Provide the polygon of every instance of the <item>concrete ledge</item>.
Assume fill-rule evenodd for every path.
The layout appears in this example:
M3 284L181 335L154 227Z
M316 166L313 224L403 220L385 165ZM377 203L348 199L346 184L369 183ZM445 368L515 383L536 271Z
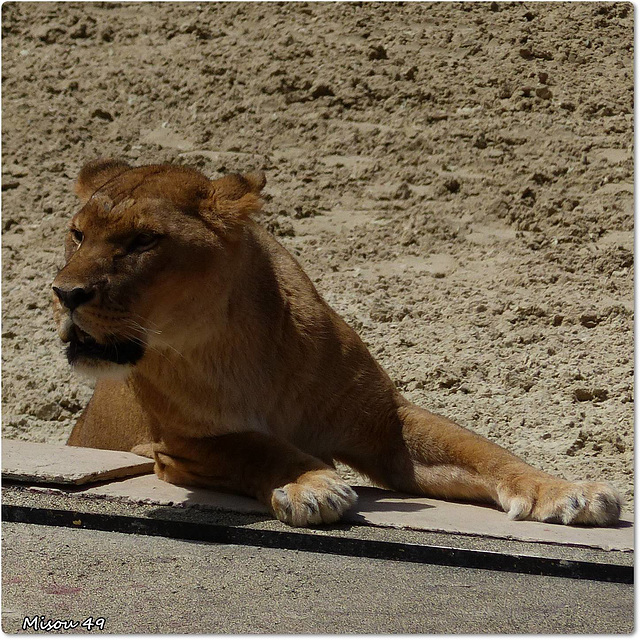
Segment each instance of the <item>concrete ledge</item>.
M634 530L632 521L625 519L618 526L608 528L578 527L523 521L517 522L509 520L504 512L490 506L453 502L409 496L371 487L355 487L359 497L356 507L345 514L342 521L355 524L481 536L503 539L588 547L606 550L632 551L634 543ZM82 489L83 495L113 499L119 499L140 504L186 507L195 507L249 514L259 514L271 517L265 506L250 498L210 490L180 487L163 482L153 474L111 482L100 486Z
M461 567L515 573L550 576L602 582L633 584L633 570L631 566L614 563L596 563L588 561L560 559L508 552L482 551L457 547L370 540L354 537L319 536L312 530L290 529L286 531L269 531L171 519L140 518L68 511L3 505L2 510L3 521L125 533L212 543L264 547L269 548L435 565Z
M37 483L52 484L54 477L64 484L102 480L99 486L84 486L74 489L74 495L162 507L195 507L199 509L257 515L271 519L265 506L250 498L210 490L180 487L163 482L151 474L123 479L107 479L109 474L131 475L134 468L138 474L145 464L150 471L151 461L131 454L19 442L11 444L9 460L14 471L5 473L5 444L3 444L3 476L32 484L31 491L39 491ZM604 528L588 527L570 527L562 525L509 520L503 512L489 506L467 504L410 496L369 487L356 487L360 499L355 508L344 515L344 522L361 525L492 538L498 539L580 547L610 551L632 552L634 544L634 526L628 515L615 527ZM134 463L130 466L106 465L107 460ZM67 489L47 487L46 492L66 493ZM16 474L15 469L22 470L22 475Z
M446 501L409 496L367 487L358 487L359 500L356 512L348 514L349 522L451 533L486 536L503 539L579 546L610 550L631 551L634 547L634 524L627 513L616 527L583 527L535 522L509 520L504 512L491 506Z
M128 477L153 471L153 463L150 459L126 452L112 451L3 439L2 444L2 479L40 483L74 485L81 485L118 478Z

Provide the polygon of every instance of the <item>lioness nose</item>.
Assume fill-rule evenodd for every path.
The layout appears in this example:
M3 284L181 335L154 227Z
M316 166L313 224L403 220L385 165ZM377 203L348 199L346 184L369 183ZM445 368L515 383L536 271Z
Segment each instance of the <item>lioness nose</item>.
M87 288L77 287L70 289L65 289L54 286L53 290L63 304L71 311L75 309L79 306L91 300L95 294L95 288Z

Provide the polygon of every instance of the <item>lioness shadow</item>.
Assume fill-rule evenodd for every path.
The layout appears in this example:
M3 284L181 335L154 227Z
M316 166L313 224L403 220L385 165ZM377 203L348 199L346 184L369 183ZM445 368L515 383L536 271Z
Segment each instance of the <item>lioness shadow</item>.
M253 498L211 489L191 487L182 487L186 494L180 502L158 507L149 512L149 516L161 520L187 522L195 524L207 524L223 526L244 526L269 521L274 519L265 506Z
M276 526L281 524L270 512L265 505L250 497L210 489L185 487L179 502L157 507L148 512L149 517L161 521L226 528L249 527L256 524L271 523ZM347 529L352 525L370 524L367 520L367 514L417 514L424 511L438 508L438 504L430 504L432 499L368 486L354 486L358 496L358 502L344 514L340 522L329 525L322 525L310 528L329 529ZM489 512L503 512L500 508L493 504L469 501L448 501L448 503L481 507ZM632 522L622 520L611 528L627 528L633 526Z
M234 527L277 521L264 504L252 498L236 494L203 488L181 487L183 494L179 502L170 503L166 506L158 506L148 513L149 517L159 520L206 525L214 525ZM361 512L391 512L414 513L435 507L427 503L426 499L420 498L420 502L416 502L416 497L373 487L355 486L354 488L358 494L358 503L345 513L341 521L331 525L321 525L320 528L349 528L349 523L357 524L365 520Z
M427 503L428 499L413 495L400 493L375 487L361 486L354 487L358 495L358 503L348 512L350 515L357 516L359 511L376 512L392 512L413 513L435 508L434 506Z
M438 504L430 504L433 498L400 493L374 487L363 486L365 487L354 487L358 494L359 500L353 509L346 514L348 520L352 522L366 522L366 513L400 513L411 514L441 507L442 502L452 505L469 506L479 507L493 513L497 513L507 518L506 514L498 505L486 502L467 500L437 499ZM633 521L622 519L614 525L605 528L612 529L626 529L634 526ZM573 524L571 528L589 529L600 528L593 525ZM562 523L549 521L545 523L538 523L545 525Z

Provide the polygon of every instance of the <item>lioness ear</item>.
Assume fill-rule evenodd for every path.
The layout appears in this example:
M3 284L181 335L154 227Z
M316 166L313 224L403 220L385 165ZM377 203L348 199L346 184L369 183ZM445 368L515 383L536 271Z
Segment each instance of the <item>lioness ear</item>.
M84 165L74 186L74 191L83 203L89 200L94 193L112 179L130 169L132 167L123 161L112 159L97 159Z
M231 174L211 182L210 189L204 205L210 216L219 217L225 226L233 221L240 221L261 210L262 204L260 193L266 183L264 172L255 172L246 174Z

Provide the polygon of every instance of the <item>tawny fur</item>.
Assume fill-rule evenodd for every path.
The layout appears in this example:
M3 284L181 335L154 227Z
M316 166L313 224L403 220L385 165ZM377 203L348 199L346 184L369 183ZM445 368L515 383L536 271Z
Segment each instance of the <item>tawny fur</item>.
M334 459L346 462L383 486L414 494L495 502L514 518L603 525L617 522L621 499L607 483L571 483L540 472L498 446L444 418L414 406L402 397L355 332L325 303L293 257L275 239L249 217L261 207L262 174L234 175L211 181L195 170L168 165L133 168L117 160L91 162L82 170L75 189L84 205L74 218L66 246L67 263L53 282L58 289L90 288L94 296L72 312L54 296L54 312L62 340L68 340L73 323L100 343L128 339L145 344L144 356L130 367L92 360L75 363L98 377L94 395L70 436L69 445L134 451L154 457L157 476L175 484L221 488L258 497L283 521L302 526L336 521L355 501L355 494L332 469ZM148 248L143 244L150 232L158 240Z

